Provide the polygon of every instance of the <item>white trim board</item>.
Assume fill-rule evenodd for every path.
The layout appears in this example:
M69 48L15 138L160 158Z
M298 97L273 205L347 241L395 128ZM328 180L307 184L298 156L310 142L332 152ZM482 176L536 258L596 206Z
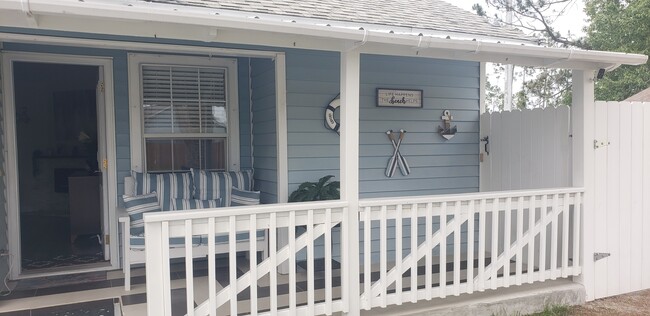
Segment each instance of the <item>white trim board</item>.
M103 179L108 209L103 210L108 213L110 235L116 240L117 236L117 218L115 210L117 205L117 196L115 138L114 105L113 78L113 62L111 58L39 53L11 52L2 53L3 74L3 85L5 113L4 121L5 135L5 153L7 169L6 182L14 185L7 185L7 230L10 261L12 266L11 279L21 279L21 265L19 199L17 160L14 90L13 73L13 62L17 61L28 62L51 63L95 66L103 68L104 78L99 78L105 82L104 105L104 110L98 112L105 112L105 129L104 133L106 149L106 157L109 171ZM119 244L113 241L110 245L111 260L110 262L113 269L118 267Z

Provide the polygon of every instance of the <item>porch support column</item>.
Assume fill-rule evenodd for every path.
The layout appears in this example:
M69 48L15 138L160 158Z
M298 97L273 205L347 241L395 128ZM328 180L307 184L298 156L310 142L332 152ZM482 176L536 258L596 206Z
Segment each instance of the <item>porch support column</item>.
M577 282L582 283L585 287L588 300L594 300L594 282L595 274L593 257L595 246L593 242L595 236L593 211L594 207L594 144L594 71L573 70L572 75L573 91L571 113L572 135L572 186L577 187L584 187L585 191L583 201L582 223L581 227L582 247L581 257L582 275L573 279Z
M343 258L343 279L346 285L342 289L347 315L359 315L360 311L359 256L359 222L358 213L359 191L359 98L360 76L360 53L358 47L341 53L341 67L340 92L341 110L340 117L341 121L340 136L340 167L341 189L341 200L348 202L348 208L343 228L342 250Z

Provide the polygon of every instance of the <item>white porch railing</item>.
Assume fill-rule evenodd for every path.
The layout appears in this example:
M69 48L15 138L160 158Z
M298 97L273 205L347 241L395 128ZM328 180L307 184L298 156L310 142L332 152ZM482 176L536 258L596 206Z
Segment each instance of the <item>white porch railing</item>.
M362 247L363 251L363 282L361 298L361 305L363 309L427 300L477 291L577 275L581 272L579 255L580 245L580 220L581 209L583 189L567 188L526 191L497 192L389 199L364 200L360 202L360 221L363 227ZM378 277L372 277L373 273L377 276L377 268L373 256L379 258ZM390 223L394 228L394 234L387 233ZM373 228L380 230L378 236L372 233ZM378 248L377 257L372 251ZM414 274L418 269L425 270Z
M291 315L302 313L307 315L326 314L343 311L342 298L333 296L332 233L339 231L334 227L341 224L346 206L346 202L327 202L282 204L195 211L173 212L145 215L147 294L148 315L172 315L171 297L172 285L170 273L169 238L185 237L186 258L192 258L192 236L203 236L208 242L208 253L215 254L215 237L227 235L229 245L227 286L221 286L217 281L216 259L214 255L208 255L208 272L205 278L197 278L194 274L193 260L186 260L184 284L176 284L176 287L185 288L188 315L212 315L216 313L234 315L241 313L256 315L261 310L271 314L284 313ZM237 262L237 234L246 233L250 236L255 236L259 230L267 231L269 245L268 256L258 264L256 242L250 242L246 253L248 257L248 271L238 276L242 268ZM325 296L317 302L315 294L314 248L316 240L323 235L324 257L331 260L324 260L324 285L321 289ZM306 248L306 295L298 295L296 287L296 269L297 257L304 254ZM289 264L288 282L282 283L288 285L287 304L279 306L278 281L278 267L284 263ZM262 283L270 289L264 307L258 306L258 288ZM288 244L282 247L276 247L279 231L288 235ZM247 307L238 303L238 295L248 289ZM296 228L305 229L296 239ZM207 298L201 300L199 292L207 293ZM205 286L207 280L207 289L198 289L201 285ZM343 287L347 280L341 280Z
M188 315L241 314L329 314L345 311L349 297L342 296L350 282L361 282L361 308L368 310L373 308L431 299L577 275L581 274L580 245L580 224L583 190L579 188L553 189L362 200L359 204L360 255L350 255L336 251L335 235L345 244L345 218L348 202L343 201L269 205L185 212L145 215L147 262L147 303L149 315L171 315L171 292L173 288L185 288ZM229 248L227 276L217 275L215 255L208 256L208 272L205 278L196 277L192 260L185 260L185 280L170 280L169 237L185 237L186 258L192 258L191 236L202 236L211 242L207 253L215 253L214 236L227 234ZM252 241L245 252L250 257L243 270L236 256L238 233L246 232L253 237L259 229L267 231L269 244L268 257L258 263L256 244ZM333 268L334 259L361 266L362 276L350 276L343 264L339 269ZM316 256L324 258L324 270L314 271ZM288 244L277 247L278 233L288 237ZM269 291L263 298L256 293L258 286L269 286ZM288 275L277 274L281 264L288 264ZM295 267L300 260L304 260L306 268L298 273ZM206 286L205 295L199 295L198 285ZM301 290L297 290L296 281L306 281ZM279 285L286 286L282 293L278 293ZM246 290L249 296L237 300Z

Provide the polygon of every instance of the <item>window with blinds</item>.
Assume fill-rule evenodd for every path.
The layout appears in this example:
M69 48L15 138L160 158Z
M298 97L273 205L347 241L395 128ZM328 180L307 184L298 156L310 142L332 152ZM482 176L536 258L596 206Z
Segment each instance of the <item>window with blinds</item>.
M226 169L228 129L226 81L227 73L226 68L144 64L141 69L142 121L147 171L180 171L195 168L221 170Z

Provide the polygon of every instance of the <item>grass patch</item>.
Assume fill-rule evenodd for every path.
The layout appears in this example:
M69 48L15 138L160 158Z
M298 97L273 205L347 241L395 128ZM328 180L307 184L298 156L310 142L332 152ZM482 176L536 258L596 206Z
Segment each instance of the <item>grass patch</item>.
M570 315L570 308L566 306L550 306L545 308L545 310L541 312L528 315L529 316L566 316Z

